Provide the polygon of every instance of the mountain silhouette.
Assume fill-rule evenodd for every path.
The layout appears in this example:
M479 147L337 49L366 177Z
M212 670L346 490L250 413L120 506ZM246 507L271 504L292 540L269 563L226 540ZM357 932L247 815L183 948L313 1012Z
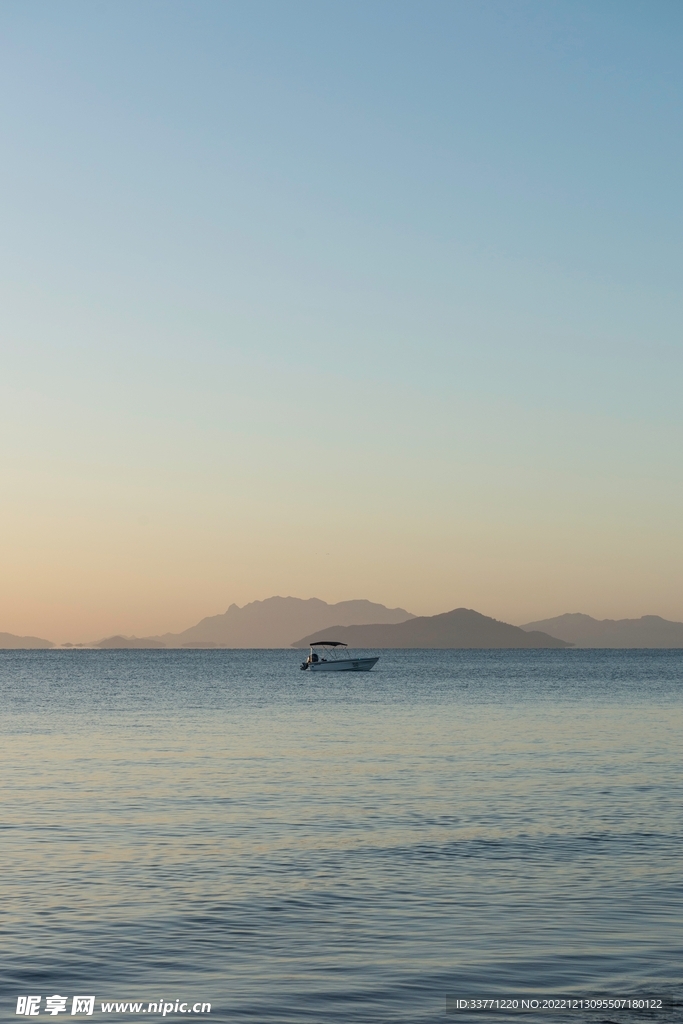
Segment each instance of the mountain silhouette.
M10 633L0 632L0 649L49 649L55 647L55 644L51 641L32 636L17 636Z
M666 620L658 616L643 616L638 619L598 620L586 614L572 613L526 624L520 628L524 630L541 630L581 648L683 648L683 623Z
M242 607L232 604L225 613L204 618L196 625L180 633L169 633L137 640L129 646L152 646L208 648L289 648L294 637L338 624L346 625L368 623L399 623L414 617L403 608L388 609L383 605L364 600L354 600L331 604L316 598L304 599L277 596L261 601L255 601ZM110 638L122 641L126 638ZM124 642L115 646L127 646Z
M120 635L116 635L101 640L88 646L103 649L134 649L165 648L165 644L150 638L127 637Z
M340 625L317 631L293 643L293 647L300 648L307 647L312 642L328 640L342 641L355 648L429 648L452 649L565 648L571 644L542 632L530 632L483 615L473 610L460 608L449 612L427 617L415 617L400 624Z

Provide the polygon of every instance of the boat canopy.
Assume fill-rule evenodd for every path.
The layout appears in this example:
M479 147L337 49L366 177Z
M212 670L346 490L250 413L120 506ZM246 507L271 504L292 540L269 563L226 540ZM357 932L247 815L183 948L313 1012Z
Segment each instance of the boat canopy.
M317 641L310 644L311 647L319 646L332 647L345 647L348 645L346 643L334 641Z

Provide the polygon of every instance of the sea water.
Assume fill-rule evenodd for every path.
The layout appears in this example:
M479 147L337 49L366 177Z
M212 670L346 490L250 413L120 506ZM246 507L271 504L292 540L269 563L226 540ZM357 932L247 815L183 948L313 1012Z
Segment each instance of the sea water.
M301 651L2 651L0 659L2 821L0 834L1 1020L15 1019L18 998L40 995L39 1017L46 1020L46 997L64 996L70 1020L73 995L95 996L93 1019L151 1019L158 1011L182 1021L181 1006L201 1005L196 1018L217 1022L564 1021L682 1020L683 989L683 651L385 651L370 674L315 674L300 672ZM533 998L664 998L662 1011L580 1010L458 1012L459 1000ZM102 1002L136 1002L140 1010L101 1010Z

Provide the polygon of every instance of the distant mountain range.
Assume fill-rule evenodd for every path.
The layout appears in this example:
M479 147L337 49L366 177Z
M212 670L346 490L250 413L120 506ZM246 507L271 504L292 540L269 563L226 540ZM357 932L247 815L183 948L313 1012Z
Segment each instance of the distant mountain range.
M584 614L575 613L530 623L520 627L527 632L540 630L581 648L683 648L683 623L666 620L658 616L644 616L638 619L598 620Z
M306 599L279 596L248 604L241 608L233 603L224 614L204 618L196 625L180 633L171 633L145 638L110 637L91 645L102 648L247 648L290 648L293 639L303 633L326 628L338 623L344 625L359 623L398 623L414 617L402 608L388 609L383 605L364 600L354 600L331 604L315 598Z
M55 644L51 641L32 636L18 636L4 632L0 632L0 649L47 649L54 648Z
M417 617L402 608L390 609L381 604L360 600L330 604L315 598L274 597L239 607L233 603L224 614L204 618L196 625L182 632L146 637L110 636L94 643L64 644L64 647L115 649L168 648L268 648L306 647L311 640L330 639L342 640L351 646L369 648L522 648L574 646L580 648L683 648L683 623L666 620L658 616L644 616L639 619L599 620L583 614L567 614L516 627L463 608L438 615ZM57 646L49 640L0 632L0 649L48 649Z
M156 641L151 638L145 638L129 637L121 635L115 635L91 644L85 645L65 645L63 646L93 647L101 649L144 649L157 648L162 649L166 647L165 643Z
M330 629L320 630L293 643L292 647L305 648L312 642L320 642L326 639L345 642L352 648L427 648L454 649L563 648L571 644L540 631L527 631L483 615L470 609L461 608L445 613L428 617L415 617L400 624L335 626Z

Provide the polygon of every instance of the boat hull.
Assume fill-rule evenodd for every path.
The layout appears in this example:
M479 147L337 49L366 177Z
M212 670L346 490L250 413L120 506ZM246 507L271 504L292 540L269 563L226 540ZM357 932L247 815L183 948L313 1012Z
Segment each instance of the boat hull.
M370 671L380 658L378 657L369 657L367 658L340 659L325 661L320 661L309 664L309 670L317 672L324 671L328 672L333 671L337 672L342 671Z

